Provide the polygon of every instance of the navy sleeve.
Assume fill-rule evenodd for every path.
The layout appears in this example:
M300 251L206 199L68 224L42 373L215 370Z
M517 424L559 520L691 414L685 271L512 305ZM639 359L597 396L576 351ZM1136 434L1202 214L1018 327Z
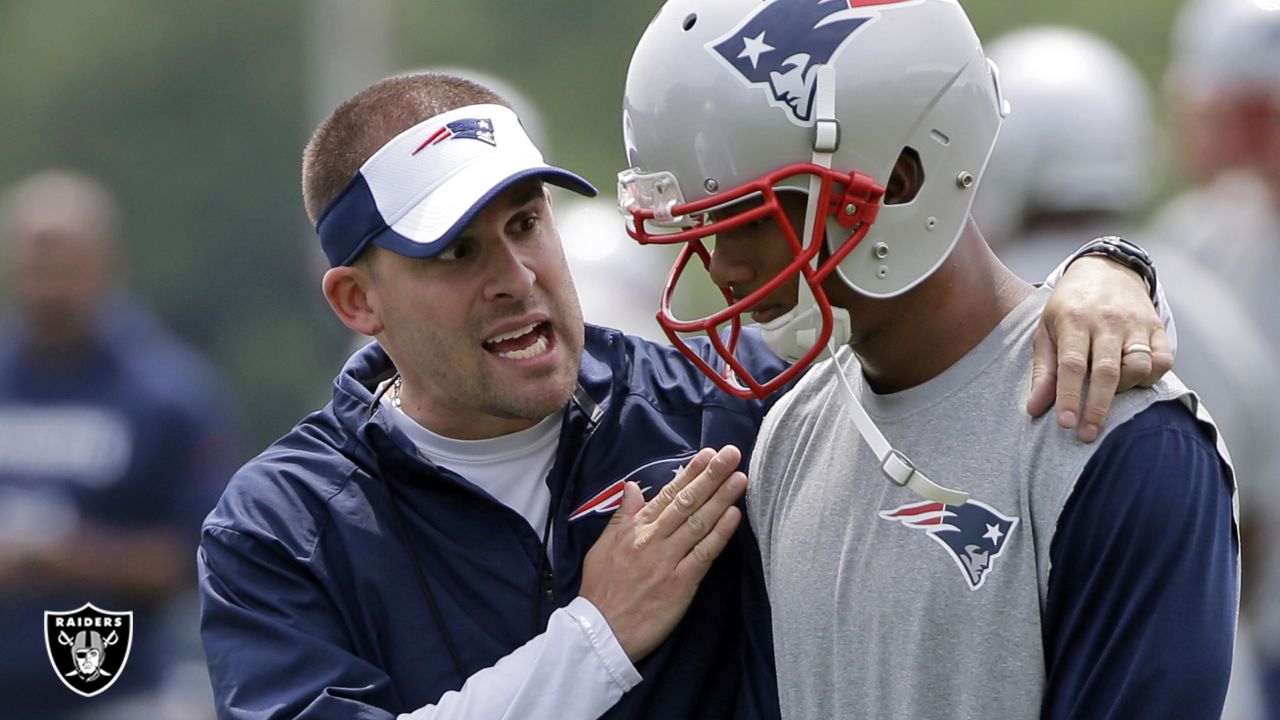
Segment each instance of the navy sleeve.
M378 708L398 705L387 673L355 655L334 619L339 616L319 586L290 556L236 531L214 526L206 527L198 556L202 612L201 632L207 656L218 719L263 720L282 718L391 720L394 714Z
M742 656L743 680L740 691L737 711L734 715L736 720L778 720L781 715L777 684L771 621L771 611L764 579L762 561L754 534L749 525L748 514L740 502L743 519L738 531L742 544L743 581L741 585L744 631L744 646Z
M1167 402L1154 405L1110 433L1089 461L1063 511L1050 548L1051 570L1043 624L1047 679L1042 718L1220 718L1230 673L1237 607L1238 540L1234 523L1232 485L1207 428L1200 425L1180 403Z

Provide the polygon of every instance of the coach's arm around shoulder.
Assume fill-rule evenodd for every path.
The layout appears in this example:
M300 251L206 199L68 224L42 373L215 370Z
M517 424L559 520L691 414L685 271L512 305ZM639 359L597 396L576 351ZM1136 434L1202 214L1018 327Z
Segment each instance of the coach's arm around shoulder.
M648 504L635 483L627 483L621 506L585 559L579 596L552 614L546 630L489 667L472 673L460 688L419 709L376 707L372 699L404 697L387 674L353 648L348 625L362 620L342 616L306 563L283 555L278 548L234 530L207 524L198 557L203 608L202 630L220 718L336 718L442 720L454 718L595 719L643 679L632 665L660 645L683 615L708 569L730 540L742 516L735 504L746 489L746 476L736 470L742 454L730 445L717 452L705 449Z

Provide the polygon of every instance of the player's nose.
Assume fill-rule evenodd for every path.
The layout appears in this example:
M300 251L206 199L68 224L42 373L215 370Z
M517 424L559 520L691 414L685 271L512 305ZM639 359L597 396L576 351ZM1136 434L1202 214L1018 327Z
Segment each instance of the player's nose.
M749 285L755 276L748 243L743 239L736 238L731 234L726 233L717 237L708 268L711 279L718 287L727 288L738 286Z

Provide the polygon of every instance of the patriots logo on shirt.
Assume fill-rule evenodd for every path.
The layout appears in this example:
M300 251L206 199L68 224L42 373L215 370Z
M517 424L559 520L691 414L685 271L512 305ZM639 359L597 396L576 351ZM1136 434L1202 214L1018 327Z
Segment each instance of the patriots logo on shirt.
M426 147L436 145L451 139L471 139L480 141L496 147L496 141L492 120L485 118L466 118L449 122L443 127L438 129L421 144L412 154L415 155Z
M794 123L805 125L811 122L815 96L816 67L830 62L858 28L871 19L862 7L895 3L904 0L775 0L764 4L733 32L710 43L708 47L749 84L767 88L771 94L770 104L784 109Z
M663 486L677 475L697 452L692 451L677 456L651 461L632 470L621 478L611 483L572 512L568 519L573 522L594 514L607 515L611 514L619 508L622 501L625 483L632 479L639 484L646 499L651 499L651 492L654 488Z
M906 527L921 530L947 550L960 569L971 591L975 591L982 586L996 559L1006 548L1009 536L1019 522L1019 518L1006 516L984 503L971 499L961 506L954 506L932 501L918 502L879 512L881 519L900 522Z

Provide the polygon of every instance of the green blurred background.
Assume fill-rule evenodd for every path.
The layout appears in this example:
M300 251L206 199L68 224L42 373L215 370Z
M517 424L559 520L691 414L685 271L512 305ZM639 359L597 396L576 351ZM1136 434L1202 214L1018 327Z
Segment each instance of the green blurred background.
M441 66L468 67L506 79L539 104L550 158L584 174L609 194L621 164L620 99L627 58L659 2L593 3L574 0L229 0L178 3L161 0L0 0L0 186L49 165L76 167L103 178L119 195L125 211L133 288L185 339L207 352L232 380L246 450L260 449L329 397L329 383L352 345L351 337L330 314L317 287L322 266L299 199L299 154L312 128L336 103L369 82L396 70ZM1129 52L1152 84L1158 84L1168 56L1168 37L1179 4L1173 0L1078 0L1074 2L973 0L965 4L982 37L990 40L1006 30L1032 23L1069 24L1095 31Z

